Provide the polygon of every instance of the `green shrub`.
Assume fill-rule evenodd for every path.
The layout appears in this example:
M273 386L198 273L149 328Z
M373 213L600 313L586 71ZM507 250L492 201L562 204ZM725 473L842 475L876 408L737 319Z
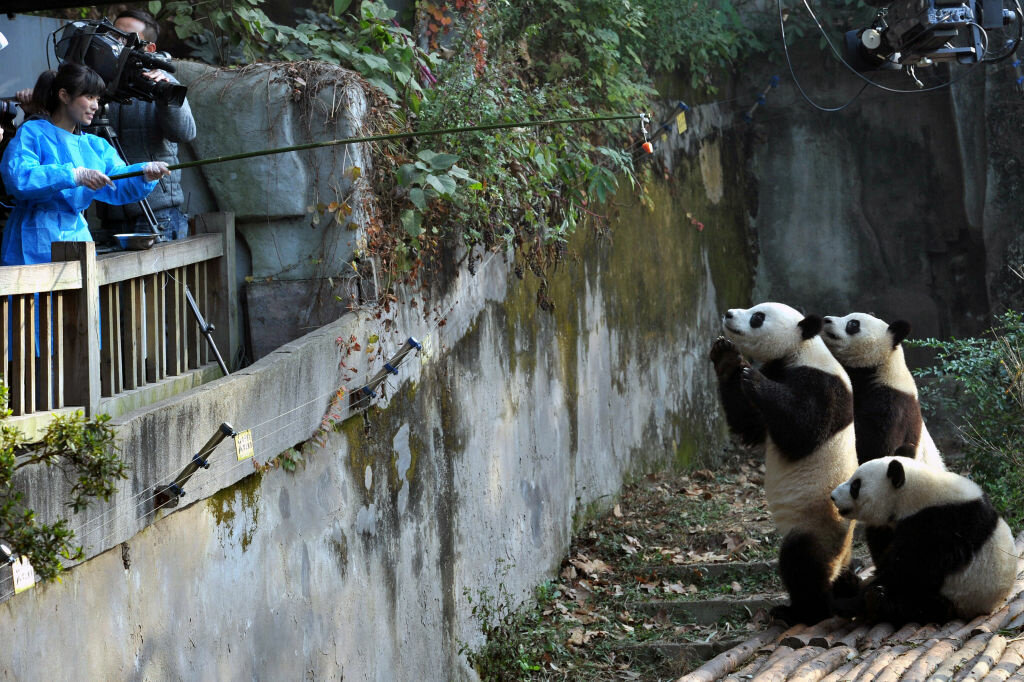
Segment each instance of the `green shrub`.
M937 365L917 371L918 376L943 378L942 385L938 390L923 385L921 393L924 406L941 406L944 412L959 416L958 428L964 443L964 462L966 473L982 486L1012 527L1019 530L1024 524L1024 424L1024 367L1021 354L1024 349L1024 314L1012 310L996 318L996 323L985 337L942 340L932 338L915 341L913 345L936 350ZM955 382L954 386L948 386L948 380Z

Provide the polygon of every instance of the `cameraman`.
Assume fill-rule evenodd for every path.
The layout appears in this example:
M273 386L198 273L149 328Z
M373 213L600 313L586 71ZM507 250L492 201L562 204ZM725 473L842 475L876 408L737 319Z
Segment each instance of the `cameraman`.
M8 190L15 199L15 205L4 230L0 264L14 265L50 262L52 241L90 241L91 237L83 213L93 200L112 203L138 202L152 191L158 180L170 174L165 163L155 162L126 166L109 143L99 137L79 132L81 127L89 125L99 107L99 99L106 87L101 77L88 67L69 62L62 65L53 78L44 104L49 117L24 122L6 149L0 162L0 173ZM112 182L108 175L141 170L144 175Z
M196 126L187 100L179 107L165 103L136 100L126 105L111 103L106 106L109 121L119 140L129 163L160 161L173 165L178 163L178 143L191 141L196 135ZM180 181L180 171L173 171L170 176L164 178L147 199L155 214L163 240L184 239L188 233L188 219L181 209L184 199ZM129 204L124 206L101 207L102 230L97 230L97 241L108 241L117 233L148 232L147 222L138 204ZM113 22L114 27L126 33L137 33L142 40L149 42L145 47L147 52L155 52L159 29L155 19L146 11L130 9L120 13ZM178 82L162 70L148 71L144 75L154 81Z

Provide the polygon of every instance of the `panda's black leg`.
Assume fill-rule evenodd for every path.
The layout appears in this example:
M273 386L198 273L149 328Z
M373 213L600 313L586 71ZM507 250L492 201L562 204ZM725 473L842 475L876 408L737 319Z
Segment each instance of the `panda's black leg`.
M797 623L814 624L831 615L831 605L832 599L828 568L830 560L823 545L812 534L792 530L784 537L779 556L779 567L782 580L790 596L790 605L773 609L773 616L793 625Z
M910 592L890 589L876 582L864 589L864 608L867 618L874 622L889 622L898 627L909 622L924 623L944 623L957 617L953 603L940 594L932 592Z
M856 597L859 593L861 588L861 581L850 566L844 569L833 583L831 591L834 598L839 599L843 599Z

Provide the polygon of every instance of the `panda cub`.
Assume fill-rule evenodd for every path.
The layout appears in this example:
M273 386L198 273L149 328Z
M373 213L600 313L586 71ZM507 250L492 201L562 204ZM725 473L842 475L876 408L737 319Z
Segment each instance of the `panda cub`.
M922 420L916 384L906 364L901 343L911 330L910 324L902 319L890 324L865 313L852 313L843 317L825 316L822 336L826 345L848 373L853 387L856 446L859 463L895 454L898 448L909 446L914 458L941 469L946 467Z
M853 524L839 515L828 494L856 469L852 390L847 374L818 337L823 324L820 316L805 316L785 304L766 302L747 309L730 309L723 317L724 335L714 342L710 354L719 383L719 392L729 427L746 445L764 444L766 460L765 492L769 509L783 539L779 555L780 574L790 597L790 605L776 609L773 615L790 623L814 623L832 614L832 596L854 596L860 583L849 567ZM747 360L760 363L760 369L753 368Z
M1006 522L999 517L981 488L965 477L904 457L893 456L871 460L861 465L849 480L835 488L830 497L842 516L862 522L869 527L887 527L892 529L892 541L876 564L876 576L864 589L854 609L874 621L890 621L895 624L941 622L956 618L969 619L995 610L1009 595L1018 570L1013 536Z

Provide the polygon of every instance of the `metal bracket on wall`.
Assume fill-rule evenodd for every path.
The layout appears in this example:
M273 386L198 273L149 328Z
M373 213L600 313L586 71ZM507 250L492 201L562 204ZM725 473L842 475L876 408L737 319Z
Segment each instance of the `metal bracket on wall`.
M162 508L169 509L177 506L180 498L185 495L184 486L195 472L200 468L209 469L208 457L225 438L229 436L233 437L237 434L229 423L223 422L215 433L177 476L171 484L154 487L154 512Z

